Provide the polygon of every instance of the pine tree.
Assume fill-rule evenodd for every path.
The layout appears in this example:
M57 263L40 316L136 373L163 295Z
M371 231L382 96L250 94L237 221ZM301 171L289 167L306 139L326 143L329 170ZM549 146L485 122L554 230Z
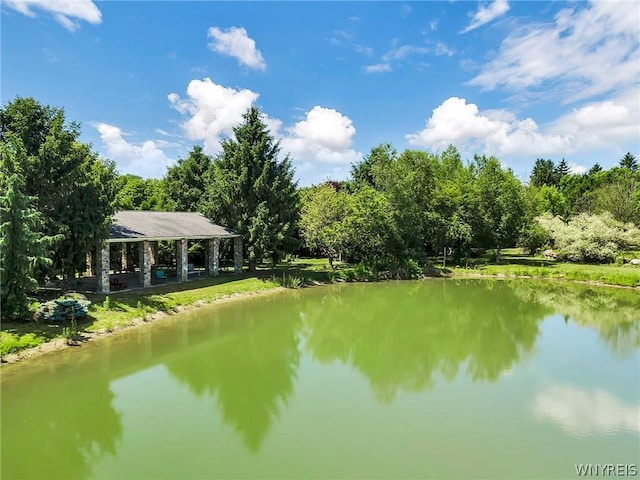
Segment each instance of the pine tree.
M561 181L564 177L570 173L570 168L568 164L564 158L563 158L556 167L554 171L556 179L556 185L559 185Z
M619 162L621 167L626 168L634 172L638 169L638 163L634 155L629 152L627 152L624 156Z
M556 184L556 177L555 172L556 168L553 161L549 159L545 159L537 158L530 177L530 184L533 186L540 187L544 185L552 186Z
M298 205L296 185L293 181L293 170L288 156L278 161L279 143L274 141L267 128L261 119L259 110L252 106L243 116L245 122L234 128L235 139L226 139L222 145L223 151L222 156L213 161L209 199L203 210L212 220L226 225L242 235L251 271L266 257L277 261L285 251L290 250L294 242L293 235L298 216Z
M27 294L37 288L38 284L34 277L35 269L39 266L51 264L51 260L45 256L47 247L57 238L44 236L39 232L42 227L41 213L34 209L35 198L24 194L25 182L16 162L16 155L24 154L23 150L14 148L15 144L2 142L2 164L0 170L0 183L5 188L5 193L0 199L0 302L2 306L2 319L27 319L29 302Z

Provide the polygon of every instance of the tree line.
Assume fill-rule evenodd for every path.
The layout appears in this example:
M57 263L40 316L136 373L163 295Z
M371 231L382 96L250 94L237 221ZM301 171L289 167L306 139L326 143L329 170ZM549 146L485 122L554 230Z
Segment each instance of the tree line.
M85 270L86 255L108 232L111 217L117 210L154 210L199 211L215 222L229 227L242 235L250 271L267 259L275 264L290 252L326 256L331 264L336 260L374 264L379 268L402 269L410 262L422 264L428 256L449 250L457 261L482 249L493 249L499 261L501 248L520 244L534 251L555 240L541 217L545 214L560 218L566 225L581 215L605 215L609 226L631 232L629 225L640 225L640 173L636 158L628 152L616 167L606 170L596 165L585 174L571 174L567 162L537 159L527 185L522 182L495 157L477 156L465 163L454 145L438 154L417 150L396 151L390 143L377 146L352 167L348 181L326 181L314 187L299 188L294 180L294 172L289 156L281 156L279 143L274 140L256 107L249 108L231 138L223 140L221 153L210 157L198 145L169 168L162 179L145 179L131 174L119 175L113 162L102 158L80 139L80 124L66 120L64 109L45 105L32 98L17 98L0 108L0 138L2 153L0 168L0 240L3 318L22 317L27 308L26 294L48 278L71 279Z

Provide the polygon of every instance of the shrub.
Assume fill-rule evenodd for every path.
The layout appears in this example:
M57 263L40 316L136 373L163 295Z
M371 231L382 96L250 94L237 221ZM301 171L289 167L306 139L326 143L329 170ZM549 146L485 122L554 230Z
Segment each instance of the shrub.
M36 337L32 332L21 336L3 331L0 335L0 356L2 356L41 344L45 340L41 337Z
M89 300L78 298L80 297L60 297L60 298L47 302L41 305L36 318L40 321L44 321L48 323L69 323L85 316L91 303Z
M538 223L534 221L523 231L518 242L518 246L524 249L527 254L535 254L542 250L542 248L550 243L551 239L549 232Z
M584 262L599 263L612 262L617 254L624 249L636 245L640 242L640 230L632 224L624 224L615 220L608 212L600 215L580 214L572 219L566 224L560 218L544 215L535 219L538 223L549 235L559 253L561 257L573 262Z

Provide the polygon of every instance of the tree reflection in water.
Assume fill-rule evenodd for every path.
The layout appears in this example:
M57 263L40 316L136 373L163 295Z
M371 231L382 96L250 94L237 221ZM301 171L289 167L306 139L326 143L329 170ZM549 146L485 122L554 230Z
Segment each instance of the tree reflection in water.
M113 409L114 395L109 386L110 380L101 372L92 371L83 373L79 368L67 368L66 371L41 371L36 375L27 375L18 382L13 382L11 395L4 395L1 408L2 418L1 478L48 479L62 478L67 479L90 478L92 462L106 454L115 455L118 442L122 436L121 415Z
M399 390L416 392L432 387L436 373L452 380L464 364L468 376L474 381L495 381L501 374L517 363L523 354L531 350L538 334L538 322L548 310L533 302L522 302L506 284L491 282L468 282L430 281L413 284L407 293L407 284L390 283L378 286L373 296L368 285L351 285L339 290L328 290L321 304L308 303L304 315L309 332L307 347L317 361L350 363L368 378L378 398L386 403L391 403ZM493 290L492 295L487 295L487 289Z
M223 321L216 322L214 318L208 319L217 325L218 331L212 340L187 350L185 355L171 358L165 364L170 373L177 379L188 386L194 394L215 397L220 407L224 421L235 429L242 437L247 447L252 451L258 451L272 423L279 415L281 409L293 391L293 385L299 361L297 330L299 323L295 310L285 308L277 318L265 319L266 310L257 309L250 303L225 310ZM217 312L211 312L215 318Z

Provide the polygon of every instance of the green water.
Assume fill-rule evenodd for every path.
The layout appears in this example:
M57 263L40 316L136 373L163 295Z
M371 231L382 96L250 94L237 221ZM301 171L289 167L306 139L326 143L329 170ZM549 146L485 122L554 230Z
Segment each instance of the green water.
M294 291L211 307L166 319L130 332L2 369L1 479L107 478L204 478L576 478L575 464L639 464L640 444L640 294L635 291L535 281L430 281L328 286Z

